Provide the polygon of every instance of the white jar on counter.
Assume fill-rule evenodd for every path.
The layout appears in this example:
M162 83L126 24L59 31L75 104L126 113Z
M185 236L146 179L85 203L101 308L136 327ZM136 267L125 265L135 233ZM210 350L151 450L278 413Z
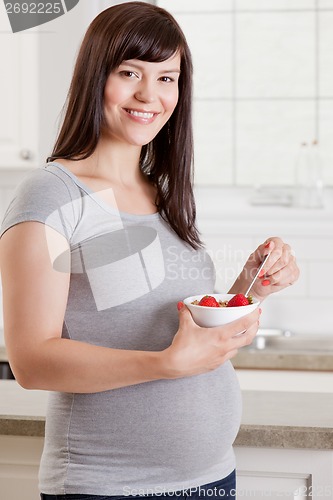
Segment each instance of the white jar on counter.
M323 188L322 161L319 149L318 141L314 140L311 144L305 142L301 144L297 160L295 166L295 197L294 202L295 206L302 208L323 208L324 204L323 200Z

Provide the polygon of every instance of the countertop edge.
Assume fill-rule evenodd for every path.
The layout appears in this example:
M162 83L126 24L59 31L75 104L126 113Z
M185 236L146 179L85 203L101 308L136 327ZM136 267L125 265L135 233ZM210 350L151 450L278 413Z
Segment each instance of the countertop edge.
M303 449L333 450L333 428L306 427L288 426L264 425L252 425L242 424L235 441L234 446L252 447L261 448Z
M14 416L8 415L0 417L0 436L15 436L38 437L44 437L45 433L45 417L36 417Z
M258 350L251 350L250 347L247 351L238 353L231 361L235 369L276 370L310 371L330 372L333 371L333 356L330 354L319 352L313 354L302 352L289 352L285 351L275 352L269 351L268 348L265 352Z

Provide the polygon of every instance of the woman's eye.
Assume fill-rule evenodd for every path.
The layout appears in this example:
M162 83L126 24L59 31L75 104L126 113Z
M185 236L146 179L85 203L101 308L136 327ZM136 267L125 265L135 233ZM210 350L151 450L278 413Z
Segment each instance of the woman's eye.
M124 70L119 73L125 77L130 78L135 78L136 76L136 74L132 71L126 70Z
M166 76L162 76L160 79L161 81L166 82L172 82L175 81L171 78Z

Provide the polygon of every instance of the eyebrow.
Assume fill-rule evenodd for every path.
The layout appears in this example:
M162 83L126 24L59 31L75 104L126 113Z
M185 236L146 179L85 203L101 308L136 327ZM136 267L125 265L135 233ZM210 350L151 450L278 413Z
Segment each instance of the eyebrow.
M131 61L123 61L120 65L120 66L124 65L126 66L130 66L137 69L142 70L142 66L138 64L130 62ZM180 74L181 72L179 68L175 68L173 69L168 69L160 71L160 74L169 73L178 73Z

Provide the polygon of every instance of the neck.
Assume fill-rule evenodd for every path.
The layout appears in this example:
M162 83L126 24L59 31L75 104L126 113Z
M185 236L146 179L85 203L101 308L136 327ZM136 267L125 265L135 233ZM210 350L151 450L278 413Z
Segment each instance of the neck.
M91 168L91 175L97 175L115 183L129 186L142 181L143 176L139 166L141 147L118 143L111 143L102 138L99 142L94 152L89 159L89 169Z

